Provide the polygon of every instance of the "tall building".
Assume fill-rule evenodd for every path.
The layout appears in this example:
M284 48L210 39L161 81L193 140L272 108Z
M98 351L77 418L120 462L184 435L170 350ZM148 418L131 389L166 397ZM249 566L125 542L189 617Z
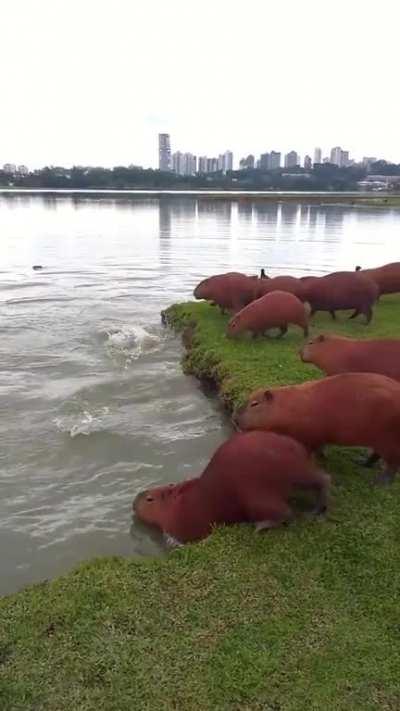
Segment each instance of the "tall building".
M350 165L349 155L349 151L341 151L341 159L340 166L343 167L348 167L349 163Z
M159 170L164 171L171 171L171 157L170 134L159 134Z
M269 169L272 170L278 169L280 168L281 158L281 153L276 151L271 151L269 155Z
M239 165L241 170L248 169L254 169L255 165L255 159L254 155L250 154L245 158L242 158Z
M299 160L298 155L296 151L291 151L285 155L285 163L284 161L285 168L290 168L295 167L299 165Z
M223 154L219 154L218 159L218 171L224 171L225 162L225 158Z
M314 164L321 164L322 162L322 152L321 148L317 147L314 150Z
M233 153L229 150L225 152L224 157L224 172L231 171L233 170Z
M304 167L307 171L308 170L312 169L312 160L310 156L308 155L307 154L304 158Z
M188 153L183 154L183 175L193 175L196 173L197 165L197 157L192 154L188 152Z
M183 175L184 173L184 158L183 154L179 150L172 155L172 168L173 172L179 175Z
M260 169L264 170L268 170L269 168L270 155L269 153L265 153L260 155L259 164Z
M207 173L207 160L208 162L207 156L200 156L198 159L198 172L201 173Z
M335 165L339 167L345 167L349 165L349 151L342 150L340 146L338 146L331 149L330 158L330 162Z

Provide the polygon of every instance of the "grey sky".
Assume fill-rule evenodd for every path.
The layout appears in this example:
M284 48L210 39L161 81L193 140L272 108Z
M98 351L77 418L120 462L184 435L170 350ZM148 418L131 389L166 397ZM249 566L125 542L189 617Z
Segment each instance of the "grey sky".
M236 165L242 155L273 150L311 152L318 144L326 154L332 145L340 145L357 158L370 154L400 162L399 29L400 13L398 0L272 0L151 0L1 0L0 53L1 79L0 162L25 163L34 168L46 164L77 164L108 165L133 163L148 166L157 166L157 132L171 132L172 149L212 155L232 148Z

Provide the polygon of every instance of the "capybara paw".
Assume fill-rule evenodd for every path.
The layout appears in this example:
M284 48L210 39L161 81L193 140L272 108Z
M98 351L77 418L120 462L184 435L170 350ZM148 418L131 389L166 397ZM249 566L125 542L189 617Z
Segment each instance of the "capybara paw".
M265 521L260 521L255 523L255 529L256 533L258 533L264 530L267 530L279 526L281 522L270 520L263 520Z

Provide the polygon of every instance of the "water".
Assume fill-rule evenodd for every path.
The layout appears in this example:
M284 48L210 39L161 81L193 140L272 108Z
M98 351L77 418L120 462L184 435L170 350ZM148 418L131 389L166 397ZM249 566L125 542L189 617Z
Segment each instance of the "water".
M137 492L151 484L175 481L201 471L213 451L232 431L216 402L204 397L195 380L182 375L180 366L181 342L160 325L160 311L171 303L189 298L194 285L205 275L235 268L255 274L263 265L270 274L322 273L361 264L365 267L398 259L397 240L400 228L400 212L344 207L270 203L252 199L232 200L188 197L132 198L66 196L38 197L0 195L0 315L1 319L0 428L0 595L65 571L79 560L100 555L161 554L160 540L141 527L132 526L131 503ZM41 271L32 271L34 263L46 267Z

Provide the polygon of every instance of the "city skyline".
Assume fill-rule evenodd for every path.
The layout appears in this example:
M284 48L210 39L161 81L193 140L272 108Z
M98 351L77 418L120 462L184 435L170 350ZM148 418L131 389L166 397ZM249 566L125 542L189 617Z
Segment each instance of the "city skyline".
M190 152L171 151L171 139L170 134L158 134L159 158L158 166L160 170L170 171L183 176L195 175L197 173L211 173L219 171L225 173L231 170L253 169L272 170L283 168L287 169L301 167L311 170L314 164L330 163L339 167L349 167L355 164L361 164L369 169L370 165L377 161L377 157L364 157L358 161L350 158L350 152L339 146L333 146L325 157L320 147L315 147L313 152L314 161L307 152L302 159L299 153L294 150L282 155L281 151L273 151L262 153L257 160L253 153L243 157L238 161L238 166L234 166L233 152L229 151L212 158L206 155L198 156Z
M384 0L384 11L371 0L364 1L361 13L357 3L309 0L301 4L284 0L275 4L252 0L247 8L222 0L218 3L204 0L199 11L193 3L155 1L146 5L119 0L112 7L104 0L43 0L39 3L24 0L9 4L2 16L2 40L0 44L1 65L7 68L2 77L2 130L0 134L0 163L25 164L32 168L48 165L117 165L133 163L147 167L159 165L154 133L169 133L176 138L176 146L200 156L216 156L228 146L237 158L253 154L259 156L269 148L287 153L294 148L302 157L318 146L331 148L339 143L355 157L380 156L400 164L400 143L398 139L399 105L396 91L397 47L397 4L391 0ZM222 37L229 59L221 81ZM67 50L69 37L74 37L73 51ZM172 39L179 27L179 43ZM206 51L199 38L207 38Z

